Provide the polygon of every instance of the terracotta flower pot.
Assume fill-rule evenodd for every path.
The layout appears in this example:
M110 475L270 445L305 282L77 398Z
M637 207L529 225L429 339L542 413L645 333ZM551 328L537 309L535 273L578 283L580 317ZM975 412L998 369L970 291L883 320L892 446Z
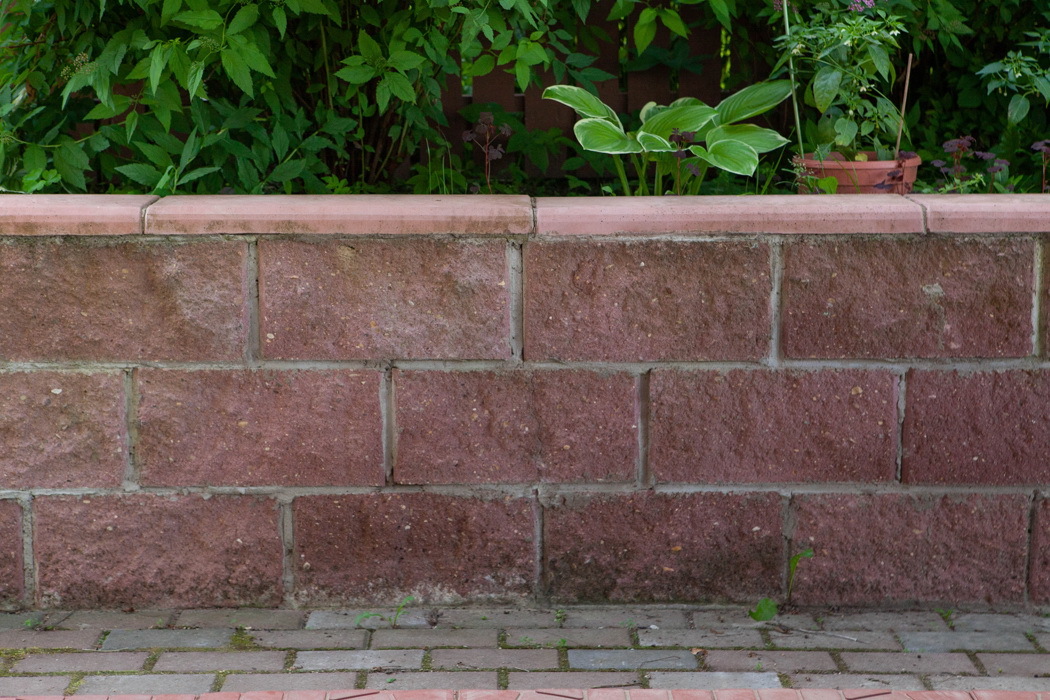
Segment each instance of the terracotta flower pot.
M808 175L819 178L835 177L838 182L837 194L857 193L874 194L907 194L911 192L917 175L917 169L922 159L916 154L902 152L900 160L875 160L876 154L872 152L863 152L870 159L866 161L848 160L838 152L832 152L823 160L814 159L812 154L807 154L799 160ZM808 190L804 182L800 186L800 191L806 194Z

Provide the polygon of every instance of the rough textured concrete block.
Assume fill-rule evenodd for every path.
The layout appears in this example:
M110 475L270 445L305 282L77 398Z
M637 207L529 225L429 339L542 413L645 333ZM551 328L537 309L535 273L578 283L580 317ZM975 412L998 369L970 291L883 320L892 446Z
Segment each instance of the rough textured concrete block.
M772 493L736 494L703 493L671 495L649 493L569 498L564 504L546 509L544 519L546 588L555 599L585 601L705 601L775 594L780 588L783 550L780 495Z
M907 241L865 240L791 244L785 247L782 304L782 338L785 355L794 358L1022 357L1031 353L1031 316L1034 250L1032 242L1018 239L967 240L921 240Z
M22 532L21 506L14 500L1 500L0 505L0 608L7 604L18 604L24 592Z
M1020 603L1024 598L1029 498L1024 495L1005 494L942 496L893 494L822 494L795 497L797 525L793 540L796 550L811 546L815 556L800 564L795 583L795 601L805 605L877 605L913 601L952 601L958 603Z
M1033 484L1050 482L1050 372L1009 371L962 374L956 372L910 371L907 377L907 405L903 430L904 446L902 474L904 482L948 484Z
M247 244L230 242L180 245L152 244L121 244L109 246L73 243L52 243L42 240L0 246L0 309L0 360L237 360L243 356L248 329L246 266Z
M317 603L324 601L398 602L411 593L419 602L455 602L486 597L521 598L531 593L535 572L532 504L524 499L482 500L433 494L411 493L300 497L295 502L296 549L294 553L299 599Z
M0 489L118 487L123 480L126 437L125 402L122 374L82 374L50 372L0 374L0 476Z
M896 378L888 372L847 371L793 372L756 371L706 372L655 371L650 379L651 413L649 467L657 481L698 483L819 482L836 481L874 482L894 480L896 468L896 441L897 419Z
M505 244L498 242L471 243L424 240L387 240L318 244L288 241L261 241L259 246L262 352L268 358L343 359L396 358L428 359L505 359L511 355Z
M275 605L282 600L281 559L277 505L270 499L234 496L92 496L40 496L34 502L36 560L39 579L38 602L45 607L100 608L128 606L215 607L242 605Z
M685 360L754 360L768 354L770 334L770 268L768 247L760 243L678 242L611 243L570 241L528 243L524 250L525 288L524 313L526 359L629 361Z
M0 212L0 236L49 236L70 235L103 236L142 234L143 210L158 197L150 195L44 194L21 195L4 192L4 205Z
M1050 599L1050 502L1043 493L1036 505L1035 516L1031 537L1030 594L1033 602L1046 604Z
M379 405L381 373L365 371L203 371L195 372L141 370L138 374L140 428L137 456L141 464L141 481L146 486L222 485L249 486L268 485L319 486L383 485L382 423Z
M604 375L588 372L560 371L552 372L398 372L395 377L398 435L397 461L394 471L395 482L409 484L500 482L513 483L577 481L628 481L634 478L637 459L636 379L626 374Z

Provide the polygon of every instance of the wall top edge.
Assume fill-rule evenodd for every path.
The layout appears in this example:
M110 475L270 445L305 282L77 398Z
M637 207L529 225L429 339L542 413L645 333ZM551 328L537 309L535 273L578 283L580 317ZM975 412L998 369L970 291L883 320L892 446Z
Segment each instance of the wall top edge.
M819 235L824 234L1030 234L1050 232L1050 195L851 195L815 196L785 195L665 197L530 197L523 195L179 195L160 198L148 195L31 195L0 194L0 237L71 236L292 234L397 235L541 236L546 237L747 234Z

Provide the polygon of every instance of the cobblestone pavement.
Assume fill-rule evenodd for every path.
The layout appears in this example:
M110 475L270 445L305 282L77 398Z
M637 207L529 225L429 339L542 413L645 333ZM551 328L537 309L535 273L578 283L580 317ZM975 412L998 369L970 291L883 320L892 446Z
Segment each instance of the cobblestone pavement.
M603 606L554 609L411 607L401 610L206 610L111 612L92 611L0 614L0 698L31 696L147 696L270 691L342 691L340 698L321 692L263 695L256 700L342 700L386 690L384 700L524 700L536 693L460 695L396 692L437 689L478 690L603 689L608 693L590 693L590 700L635 700L672 700L667 693L638 693L642 690L811 689L864 690L858 694L790 694L791 698L834 700L889 695L888 691L1050 691L1050 619L1038 615L933 611L786 614L764 624L751 621L744 608ZM766 700L791 700L783 691L758 695ZM673 700L714 700L710 693L698 693ZM751 700L730 694L718 693L719 700ZM213 700L236 700L236 695L222 695ZM565 696L583 700L581 690Z

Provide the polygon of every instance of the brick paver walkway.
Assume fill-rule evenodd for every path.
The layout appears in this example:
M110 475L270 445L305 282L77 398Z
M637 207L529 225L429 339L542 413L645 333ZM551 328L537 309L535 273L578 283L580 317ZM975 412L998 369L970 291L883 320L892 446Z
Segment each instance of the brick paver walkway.
M409 607L396 619L393 610L209 610L113 612L94 611L0 614L0 699L30 696L134 696L139 700L159 695L204 696L210 700L280 700L343 700L368 695L370 700L552 700L542 689L590 689L589 700L822 700L860 700L861 696L903 700L992 700L1002 694L968 694L968 690L1050 692L1050 620L1039 615L941 612L800 613L780 616L770 623L754 623L743 608L602 606L555 609ZM763 690L758 694L667 694L668 690L729 690ZM434 689L522 691L513 693L416 693ZM797 693L771 689L839 689L859 692ZM584 690L560 691L562 697L584 700ZM910 691L962 691L930 695Z

